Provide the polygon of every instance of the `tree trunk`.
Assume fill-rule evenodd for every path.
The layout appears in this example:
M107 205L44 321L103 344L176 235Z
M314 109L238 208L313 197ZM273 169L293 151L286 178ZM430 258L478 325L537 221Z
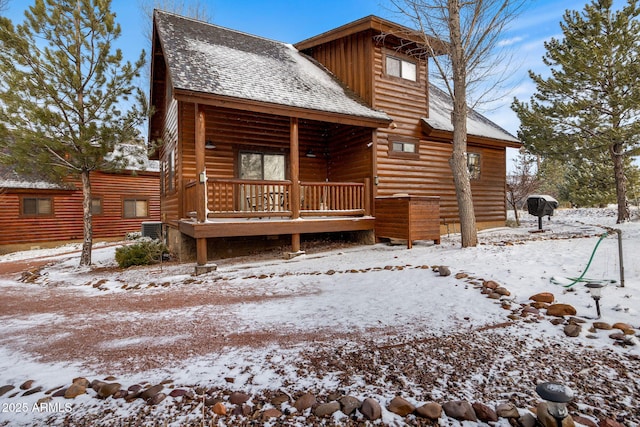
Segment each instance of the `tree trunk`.
M449 162L453 174L459 213L462 247L477 247L477 232L466 153L467 145L467 128L466 77L466 65L462 43L460 16L460 3L456 0L448 0L449 14L449 27L451 42L451 49L450 53L453 70L453 90L454 94L452 115L453 133L453 153Z
M617 223L625 222L630 220L630 211L627 203L626 190L626 179L625 172L624 157L622 154L623 148L621 144L616 143L611 145L610 152L613 160L618 210Z
M92 238L92 216L91 209L92 201L90 177L88 169L81 172L81 176L83 195L83 243L80 261L80 266L87 266L91 264Z

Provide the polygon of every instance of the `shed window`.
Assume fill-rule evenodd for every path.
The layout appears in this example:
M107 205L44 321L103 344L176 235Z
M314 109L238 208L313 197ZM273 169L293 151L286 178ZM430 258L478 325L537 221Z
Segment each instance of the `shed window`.
M386 71L387 75L401 78L415 82L417 79L417 64L414 62L392 56L386 56Z
M148 200L144 199L125 199L123 202L123 218L133 218L148 217Z
M481 171L481 158L480 154L476 153L466 153L467 160L467 164L470 176L470 179L476 180L480 179Z
M22 214L26 216L45 216L52 215L52 198L35 198L27 197L22 199Z

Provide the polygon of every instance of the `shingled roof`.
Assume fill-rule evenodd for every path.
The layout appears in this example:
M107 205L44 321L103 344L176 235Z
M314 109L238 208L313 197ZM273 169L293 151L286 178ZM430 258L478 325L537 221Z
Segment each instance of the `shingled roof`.
M154 14L155 26L174 89L193 92L208 96L225 97L253 101L259 103L300 108L334 115L355 116L384 123L392 122L387 114L371 108L316 61L296 50L292 45L255 36L173 14L156 10Z
M431 84L429 87L429 118L422 118L423 126L427 125L429 129L449 132L453 132L453 125L451 119L451 115L453 108L451 97L446 93L437 87ZM469 135L503 141L511 144L509 145L520 147L520 141L514 136L484 116L472 109L469 109L467 117L467 134Z

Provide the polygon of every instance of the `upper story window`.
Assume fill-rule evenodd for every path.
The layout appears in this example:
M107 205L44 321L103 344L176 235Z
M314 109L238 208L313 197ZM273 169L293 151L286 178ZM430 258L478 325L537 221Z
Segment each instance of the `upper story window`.
M411 81L416 82L417 80L417 63L409 60L393 56L387 55L386 58L386 74L392 76L397 77Z

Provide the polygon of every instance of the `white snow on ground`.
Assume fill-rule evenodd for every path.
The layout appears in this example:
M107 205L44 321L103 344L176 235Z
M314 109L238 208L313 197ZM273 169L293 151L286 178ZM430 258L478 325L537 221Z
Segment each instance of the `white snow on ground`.
M530 233L537 228L537 218L525 214L522 227L481 231L479 247L461 249L458 235L444 236L441 245L418 241L412 249L384 244L355 247L301 256L290 260L270 260L243 264L229 260L220 262L218 271L201 277L202 283L187 283L194 265L171 265L128 270L126 274L116 271L97 289L86 284L85 270L77 267L79 256L68 247L50 250L31 251L0 256L0 263L31 258L51 257L57 262L46 269L46 281L38 284L24 284L10 278L0 279L0 288L52 286L78 290L90 297L112 292L122 292L123 276L130 283L150 281L205 290L211 286L228 296L240 297L238 301L225 306L226 313L211 313L205 305L180 313L168 311L149 313L160 320L177 315L187 321L217 317L232 319L221 333L282 330L295 334L329 329L337 333L360 332L386 327L407 330L414 336L441 335L473 329L506 321L506 314L499 302L483 297L467 283L452 276L463 271L474 277L498 282L511 292L509 299L515 304L528 302L530 296L539 292L553 292L557 301L573 305L581 317L596 316L594 302L583 283L577 283L570 292L550 280L562 281L581 275L600 236L609 226L622 230L624 261L624 287L620 286L619 248L617 234L613 232L602 241L586 276L592 280L618 281L604 288L601 302L602 320L612 324L620 321L640 329L640 221L615 225L615 212L610 209L557 210L552 220L544 219L545 233ZM173 380L177 384L204 383L225 387L224 377L235 377L234 387L250 392L274 390L292 383L301 388L329 389L337 383L334 377L315 378L291 368L291 363L306 349L301 346L278 347L274 345L267 348L238 347L221 349L217 353L185 360L184 365L127 374L125 382ZM105 377L98 366L80 368L74 354L66 364L42 364L27 354L15 352L0 341L0 384L18 383L34 376L46 388L66 384L80 372L86 376ZM533 327L541 340L572 341L629 355L640 355L640 345L625 347L612 346L608 331L597 332L597 339L587 337L586 328L578 338L566 338L562 330L546 321L522 328L522 334L530 334ZM18 400L28 411L7 406L18 401L0 396L0 425L36 425L50 415L32 410L38 396L26 396ZM47 315L11 319L0 313L0 331L60 321ZM93 261L98 266L114 266L114 246L94 248ZM74 411L89 410L96 403L86 395L73 400ZM447 265L454 275L442 278L422 266ZM128 338L101 343L106 348L127 347ZM134 413L141 405L116 406L115 411ZM384 423L398 423L398 418L384 409ZM135 291L153 298L157 290L142 290ZM182 339L177 335L165 337L167 342ZM251 296L274 297L252 301ZM140 336L138 342L145 342L150 337ZM272 366L282 367L276 373Z

